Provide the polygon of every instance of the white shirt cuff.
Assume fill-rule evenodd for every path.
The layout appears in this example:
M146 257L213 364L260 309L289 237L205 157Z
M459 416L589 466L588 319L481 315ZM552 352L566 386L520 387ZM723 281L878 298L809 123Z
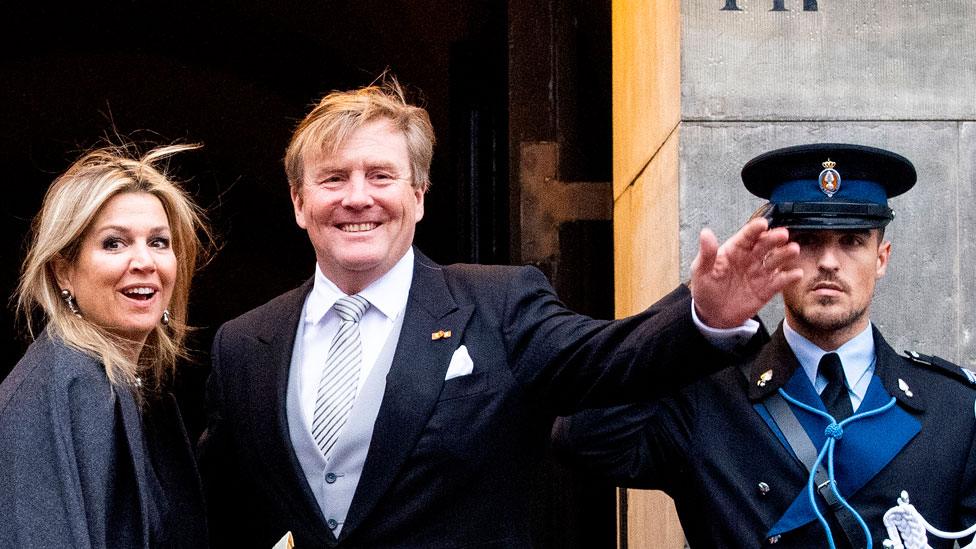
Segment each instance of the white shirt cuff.
M747 319L744 324L734 328L719 329L710 327L703 323L696 313L694 302L692 299L691 310L693 321L705 339L713 346L723 351L732 351L737 347L746 343L757 333L760 325L755 319Z

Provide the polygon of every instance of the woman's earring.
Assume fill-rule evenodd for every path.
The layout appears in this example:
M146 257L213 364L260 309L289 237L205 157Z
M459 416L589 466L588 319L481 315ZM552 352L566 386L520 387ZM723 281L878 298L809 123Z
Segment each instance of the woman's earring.
M165 308L162 315L161 322L165 327L165 325L169 325L171 318L170 313L167 308L166 310Z
M67 289L62 289L61 294L62 298L71 312L76 316L81 317L81 312L74 297L71 292Z

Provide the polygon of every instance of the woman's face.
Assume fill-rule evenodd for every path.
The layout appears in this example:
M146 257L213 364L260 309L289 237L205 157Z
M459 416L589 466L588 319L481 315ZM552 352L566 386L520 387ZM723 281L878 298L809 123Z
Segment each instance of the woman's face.
M166 213L159 199L148 193L128 192L116 195L106 202L82 237L79 254L73 265L65 262L56 266L58 281L62 288L71 291L84 318L110 332L141 344L160 321L164 310L168 307L175 282L177 263L171 240L171 233Z

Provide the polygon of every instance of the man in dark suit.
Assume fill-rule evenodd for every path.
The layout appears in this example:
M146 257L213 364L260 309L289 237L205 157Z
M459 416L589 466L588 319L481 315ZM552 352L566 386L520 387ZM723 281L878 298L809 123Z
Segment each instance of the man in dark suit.
M756 214L766 215L772 226L786 226L799 248L803 278L782 291L787 315L769 342L746 353L721 370L656 403L585 412L558 421L553 430L558 450L590 472L602 472L626 487L662 489L672 497L691 547L755 547L767 544L789 547L878 547L887 535L883 516L906 490L909 502L936 528L959 531L976 523L976 432L974 375L944 360L913 354L898 356L868 319L876 281L886 273L891 247L882 230L893 217L886 198L905 192L916 183L915 169L907 159L885 150L852 145L820 144L780 149L755 158L741 172L748 190L770 202ZM952 542L929 537L932 547L951 547Z
M296 221L308 234L317 256L315 274L306 284L222 326L214 341L212 374L208 386L209 424L200 446L201 469L206 487L213 544L220 547L269 547L290 529L299 547L530 547L525 521L528 480L538 472L554 416L587 406L653 398L701 376L700 368L677 367L676 357L715 358L694 322L724 329L740 325L799 272L779 268L799 252L783 229L769 231L763 219L748 225L721 248L707 230L694 272L695 304L683 286L644 313L615 322L593 320L565 310L538 269L436 264L411 247L416 223L422 218L434 137L426 111L407 103L396 83L327 95L297 128L285 157Z

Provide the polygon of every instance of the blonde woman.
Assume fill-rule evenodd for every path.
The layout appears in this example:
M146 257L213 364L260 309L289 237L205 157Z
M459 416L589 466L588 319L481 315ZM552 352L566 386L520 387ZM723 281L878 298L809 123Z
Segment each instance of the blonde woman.
M201 248L201 235L210 238L199 211L186 194L167 177L159 162L194 145L175 145L155 149L142 156L133 155L130 148L103 148L84 155L49 187L34 226L16 297L34 341L0 388L0 547L67 547L86 548L205 547L206 532L199 481L192 454L175 402L165 390L179 357L184 355L185 320L191 279Z

